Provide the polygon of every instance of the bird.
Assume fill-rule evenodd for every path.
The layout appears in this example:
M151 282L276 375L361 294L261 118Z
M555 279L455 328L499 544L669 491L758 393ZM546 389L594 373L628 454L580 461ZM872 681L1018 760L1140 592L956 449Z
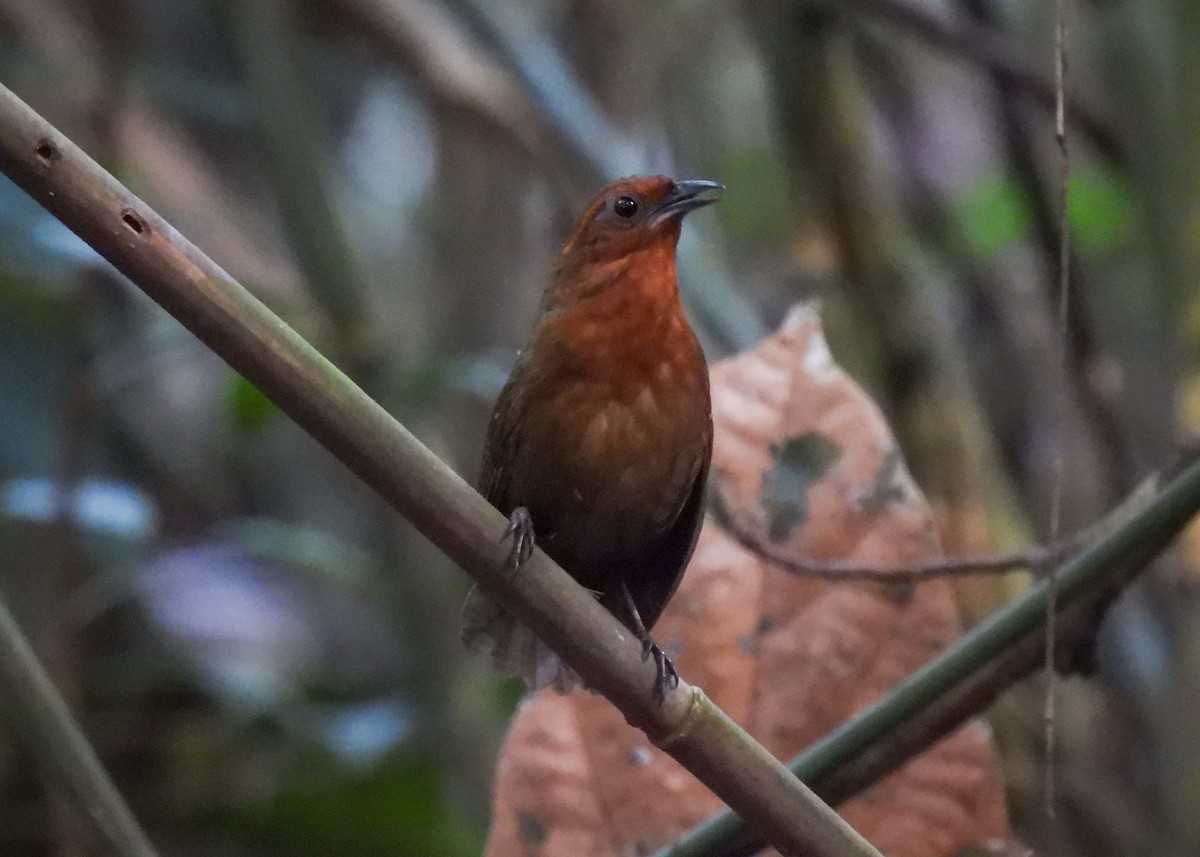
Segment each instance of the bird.
M651 692L661 702L679 679L674 664L649 633L678 586L694 548L703 519L705 490L712 450L711 401L706 359L680 302L675 256L684 215L716 201L725 187L714 181L636 175L610 183L592 200L559 253L530 338L497 399L486 432L478 488L485 498L511 520L505 535L513 540L509 564L518 568L537 544L641 641L644 659L654 658L657 673ZM578 676L536 636L475 587L464 604L462 639L469 649L486 652L499 672L520 675L531 690L549 687L563 694L581 683Z

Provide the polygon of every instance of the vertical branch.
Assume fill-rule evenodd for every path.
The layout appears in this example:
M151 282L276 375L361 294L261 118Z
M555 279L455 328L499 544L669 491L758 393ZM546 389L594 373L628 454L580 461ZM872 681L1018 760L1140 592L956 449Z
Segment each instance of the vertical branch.
M1055 0L1056 12L1055 41L1055 85L1056 89L1055 136L1059 151L1059 196L1058 315L1058 364L1055 368L1064 394L1060 396L1050 513L1049 536L1052 543L1059 538L1064 462L1065 421L1065 390L1068 382L1067 349L1066 337L1070 304L1070 270L1069 195L1070 161L1066 122L1065 94L1066 64L1066 0ZM1052 569L1048 579L1046 609L1046 648L1045 671L1047 683L1044 714L1045 732L1045 806L1048 817L1054 818L1055 782L1054 773L1056 676L1054 671L1056 630L1055 625L1058 580L1057 569Z
M1059 363L1057 312L1060 237L1059 186L1057 168L1042 169L1037 136L1018 83L1003 69L990 69L986 75L993 93L993 112L1005 163L1006 178L1022 197L1033 225L1032 244L1042 258L1035 263L1045 270L1044 285L1036 284L1019 265L1001 263L994 288L985 293L975 288L975 299L993 308L1005 346L1011 347L1013 365L1022 375L1019 410L1032 422L1055 428L1060 410L1065 414L1058 432L1072 452L1064 472L1061 521L1066 525L1091 520L1132 487L1133 463L1138 458L1114 401L1099 390L1090 373L1109 356L1095 328L1096 313L1086 307L1087 283L1081 279L1082 264L1073 254L1068 261L1074 294L1064 333L1068 374L1064 383L1048 368ZM1049 509L1051 486L1035 455L1009 453L1026 494L1041 509ZM959 0L965 14L990 31L1001 32L997 4L991 0ZM1076 119L1074 106L1064 101L1064 121ZM1050 127L1055 127L1053 104ZM1052 92L1052 75L1047 77Z

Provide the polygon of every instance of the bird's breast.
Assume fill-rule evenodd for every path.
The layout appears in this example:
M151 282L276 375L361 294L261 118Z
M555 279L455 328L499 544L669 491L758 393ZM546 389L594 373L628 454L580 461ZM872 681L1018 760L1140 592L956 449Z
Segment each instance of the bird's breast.
M545 313L519 369L519 447L509 472L510 503L529 507L546 549L569 542L557 559L596 552L597 545L632 544L661 533L673 522L707 456L711 429L708 377L703 354L680 308L672 270L666 283L643 279L617 282L597 297Z
M703 358L697 349L685 359L677 359L660 349L660 360L650 362L644 354L608 373L590 373L561 376L550 384L554 392L539 399L544 407L526 425L533 434L531 447L540 458L536 469L546 478L527 489L542 498L557 522L567 529L580 529L618 539L657 532L669 526L690 488L706 453L710 426L709 389Z

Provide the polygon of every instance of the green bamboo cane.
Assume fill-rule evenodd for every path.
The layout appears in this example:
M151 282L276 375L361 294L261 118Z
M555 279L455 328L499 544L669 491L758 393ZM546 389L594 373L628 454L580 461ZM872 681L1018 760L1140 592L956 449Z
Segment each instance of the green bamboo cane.
M1045 578L984 621L953 646L895 687L884 697L805 750L789 764L789 769L829 802L837 804L884 775L983 709L1003 690L1039 667L1043 653L1048 582ZM1059 624L1059 638L1068 643L1100 618L1097 613L1122 585L1168 544L1200 510L1200 459L1193 461L1139 509L1081 553L1064 563L1058 570L1056 603L1063 616ZM726 811L696 827L653 857L733 857L759 851L765 845L736 814ZM896 750L879 753L880 743L895 743ZM852 777L846 771L857 766Z

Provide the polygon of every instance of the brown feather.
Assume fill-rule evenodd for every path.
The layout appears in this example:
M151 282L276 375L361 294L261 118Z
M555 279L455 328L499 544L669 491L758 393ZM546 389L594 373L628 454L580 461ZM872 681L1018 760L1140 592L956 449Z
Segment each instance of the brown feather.
M675 256L681 217L626 226L612 214L613 200L627 194L652 209L676 184L666 178L642 178L613 183L595 199L562 251L534 333L498 399L486 434L479 490L506 516L519 506L529 510L538 544L624 623L633 628L619 585L627 585L647 630L655 622L679 583L700 527L712 439L708 378L704 357L679 303ZM548 649L475 591L464 610L464 640L473 648L490 649L497 668L521 673L532 687L551 685L562 691L573 682L573 674L559 668Z

